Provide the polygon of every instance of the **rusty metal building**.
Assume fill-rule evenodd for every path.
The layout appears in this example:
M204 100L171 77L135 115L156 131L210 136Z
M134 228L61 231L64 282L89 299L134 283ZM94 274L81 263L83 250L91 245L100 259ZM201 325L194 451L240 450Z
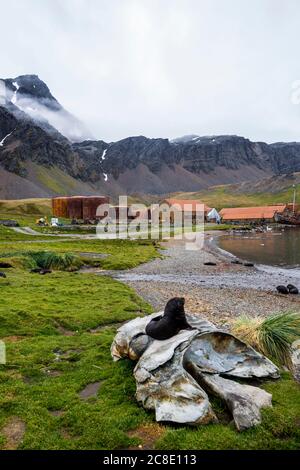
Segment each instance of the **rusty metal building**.
M68 199L70 198L64 197L55 197L57 198L52 198L52 213L55 217L68 218Z
M105 196L74 196L70 197L56 197L52 198L52 210L53 216L57 217L73 219L84 220L94 220L98 218L96 213L99 206L103 204L109 204L109 197Z
M99 206L105 204L109 204L109 197L101 196L97 197L92 196L88 197L85 197L82 201L83 220L87 220L104 217L104 215L101 217L97 217L96 213Z
M83 219L83 208L82 210L84 197L78 196L74 196L76 197L69 198L67 203L68 209L68 218L73 219Z

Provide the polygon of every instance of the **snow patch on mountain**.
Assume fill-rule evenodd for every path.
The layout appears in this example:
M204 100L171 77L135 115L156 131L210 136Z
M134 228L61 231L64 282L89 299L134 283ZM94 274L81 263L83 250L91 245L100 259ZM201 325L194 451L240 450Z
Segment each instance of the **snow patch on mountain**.
M2 140L1 142L0 140L0 147L3 147L6 140L13 132L12 130L12 132L6 135Z
M171 143L176 143L174 144L181 143L186 143L194 141L199 139L200 138L199 135L193 134L189 135L185 135L181 137L180 137L170 140Z
M15 87L15 90L12 97L11 102L12 104L16 105L17 101L17 94L20 87L18 83L17 82L13 82L13 86Z

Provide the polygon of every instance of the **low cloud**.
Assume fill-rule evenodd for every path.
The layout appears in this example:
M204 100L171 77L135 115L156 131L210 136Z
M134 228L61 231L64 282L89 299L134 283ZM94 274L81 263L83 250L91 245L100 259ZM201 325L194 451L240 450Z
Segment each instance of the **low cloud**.
M18 84L16 80L14 83L15 90L13 91L2 85L2 92L8 102L14 104L17 108L25 113L38 124L49 124L69 140L73 142L79 142L92 138L92 136L83 123L63 108L60 104L53 100L40 98L35 99L31 96L22 94L18 90ZM0 90L0 97L1 95L1 88Z

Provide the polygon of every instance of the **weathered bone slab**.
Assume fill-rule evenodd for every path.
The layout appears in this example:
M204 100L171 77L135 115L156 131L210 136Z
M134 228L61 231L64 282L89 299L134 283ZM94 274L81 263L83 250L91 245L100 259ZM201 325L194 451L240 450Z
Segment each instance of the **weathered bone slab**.
M272 406L272 395L269 393L257 387L251 386L252 385L240 384L231 380L223 378L216 374L205 374L194 364L190 364L189 371L199 384L210 394L217 396L223 400L232 414L236 426L239 431L242 431L258 424L261 422L261 409L263 408Z
M134 360L138 359L130 356L130 344L133 338L144 333L145 335L145 328L148 322L153 318L164 313L159 311L159 313L155 313L145 317L138 317L126 323L119 328L112 344L111 349L111 353L114 361L117 361L122 358L128 357Z
M195 338L185 354L185 359L192 363L197 364L201 371L212 374L221 374L235 377L246 378L261 378L268 377L279 378L278 370L271 361L240 340L236 338L232 335L221 331L214 331L200 335Z
M156 421L168 421L193 425L215 422L217 419L211 407L207 393L218 395L226 404L232 414L238 430L246 429L261 422L260 408L271 405L271 395L259 388L248 385L242 385L219 375L248 379L255 378L279 378L278 369L272 362L241 341L229 334L219 330L211 323L196 316L187 315L188 322L194 329L181 331L170 339L159 341L148 337L145 333L145 327L151 319L163 313L159 312L142 318L136 318L119 328L111 348L113 359L118 360L124 356L138 361L134 370L137 387L136 398L146 409L155 410Z
M158 361L159 367L154 369L155 361L151 361L150 367L151 371L149 371L147 361L143 360L142 364L138 363L134 372L137 384L136 399L147 409L154 410L157 422L165 421L170 422L183 423L192 425L203 424L210 422L215 422L217 419L211 407L207 394L182 366L182 349L185 349L186 345L184 342L176 349L178 342L177 340L176 347L171 346L172 354L170 358L166 362L162 363L162 359L167 351L164 347L164 353L160 353ZM160 346L158 341L154 341L150 346L152 354L159 352Z
M294 377L297 382L300 382L300 340L296 340L298 341L293 342L291 349L291 360L293 368L293 373Z

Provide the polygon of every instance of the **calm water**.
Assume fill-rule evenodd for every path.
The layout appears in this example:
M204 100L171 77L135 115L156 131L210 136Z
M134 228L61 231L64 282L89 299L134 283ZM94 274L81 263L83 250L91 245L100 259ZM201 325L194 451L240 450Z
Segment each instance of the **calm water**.
M292 267L300 267L300 228L289 228L282 231L277 231L255 234L250 233L229 235L219 237L219 247L242 259L245 259L256 263L275 266Z

